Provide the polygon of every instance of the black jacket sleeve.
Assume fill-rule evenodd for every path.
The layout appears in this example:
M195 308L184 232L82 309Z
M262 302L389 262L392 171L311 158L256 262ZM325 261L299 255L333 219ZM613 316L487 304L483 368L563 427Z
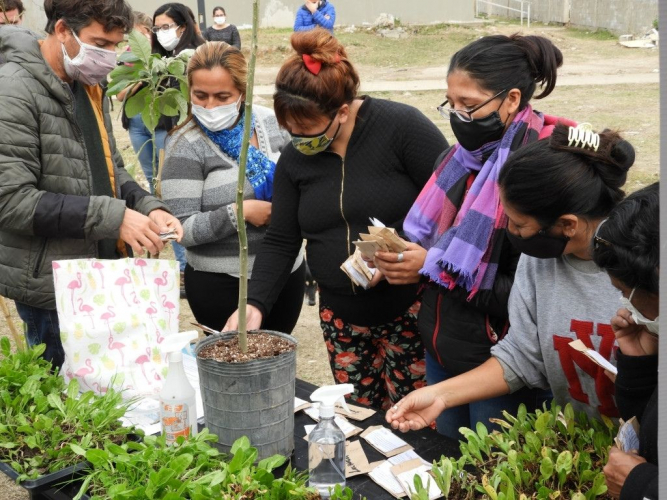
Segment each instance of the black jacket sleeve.
M631 470L622 488L619 500L658 500L658 466L649 462L640 464Z
M408 108L402 120L402 126L396 128L397 138L396 144L399 148L397 154L405 168L408 175L420 191L428 181L433 172L434 159L439 158L444 150L448 150L449 146L442 132L420 111L414 108Z
M515 248L504 234L503 238L498 270L496 276L493 286L490 290L480 290L469 303L481 312L497 318L508 318L508 303L510 294L514 281L514 277L521 253L515 249ZM457 300L466 301L469 293L460 287L457 287L449 293Z
M617 352L617 363L618 373L615 384L616 403L622 418L628 420L634 416L641 422L647 404L657 386L658 380L658 356L628 356L623 354L619 348Z
M275 173L271 220L263 242L254 262L250 282L248 288L248 304L255 306L262 312L264 319L270 313L273 306L288 279L295 260L301 247L302 241L301 229L298 222L299 190L297 186L293 184L287 173L281 156L277 164Z

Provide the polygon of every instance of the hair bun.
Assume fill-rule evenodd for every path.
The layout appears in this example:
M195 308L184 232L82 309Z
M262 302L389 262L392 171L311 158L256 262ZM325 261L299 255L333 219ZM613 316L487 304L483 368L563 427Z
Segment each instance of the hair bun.
M321 28L317 28L306 32L295 32L290 39L291 44L299 57L306 55L317 61L324 63L332 64L347 56L344 48L334 36L328 31Z
M635 149L626 139L622 139L613 146L610 152L610 156L626 171L635 163Z

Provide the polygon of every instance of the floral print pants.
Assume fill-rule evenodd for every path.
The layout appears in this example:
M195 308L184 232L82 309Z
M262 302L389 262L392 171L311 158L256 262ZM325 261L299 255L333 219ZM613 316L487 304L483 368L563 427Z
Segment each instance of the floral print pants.
M417 316L421 304L418 300L404 314L393 321L382 325L369 327L346 324L326 305L320 305L320 321L332 371L337 383L351 383L356 387L352 399L360 403L387 411L394 403L413 390L425 386L425 352L417 327Z

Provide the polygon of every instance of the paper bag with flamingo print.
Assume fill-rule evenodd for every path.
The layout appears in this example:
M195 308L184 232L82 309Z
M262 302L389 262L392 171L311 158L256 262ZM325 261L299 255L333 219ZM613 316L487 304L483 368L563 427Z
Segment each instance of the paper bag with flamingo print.
M78 378L82 390L93 390L101 394L111 387L122 389L127 397L158 395L168 367L160 345L165 336L178 332L179 302L179 275L176 261L151 259L130 258L117 260L101 260L91 259L56 261L52 263L58 316L65 359L61 372L67 380Z

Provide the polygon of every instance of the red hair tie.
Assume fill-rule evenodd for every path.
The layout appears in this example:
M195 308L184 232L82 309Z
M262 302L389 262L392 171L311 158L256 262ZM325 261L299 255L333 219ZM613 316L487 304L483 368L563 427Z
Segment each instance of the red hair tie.
M303 54L302 57L305 65L308 70L314 75L318 75L321 70L322 66L322 62L314 59L313 57L307 54Z
M302 58L307 69L314 75L318 75L321 70L322 66L322 62L314 59L313 57L307 54L303 54ZM334 60L337 64L341 59L339 54L336 54Z

